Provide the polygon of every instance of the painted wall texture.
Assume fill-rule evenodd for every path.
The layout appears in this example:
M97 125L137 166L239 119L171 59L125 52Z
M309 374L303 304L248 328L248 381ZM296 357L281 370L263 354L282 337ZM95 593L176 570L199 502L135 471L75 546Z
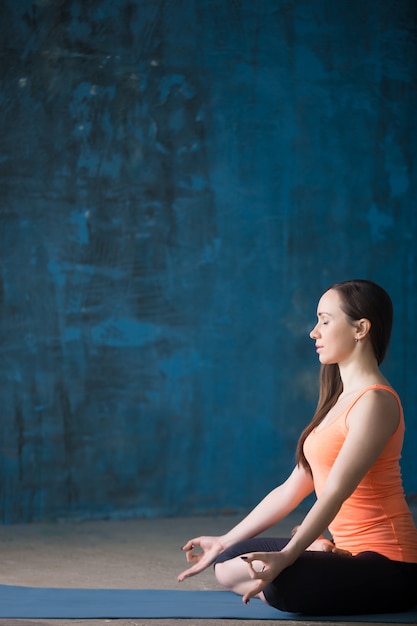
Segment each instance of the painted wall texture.
M21 0L1 0L0 125L1 348L0 371L0 521L6 523L68 517L181 515L246 510L291 471L298 434L311 416L317 400L318 361L309 334L320 293L334 281L360 276L378 281L391 293L396 309L394 336L384 371L401 394L407 419L407 437L402 464L406 490L411 496L417 492L417 387L416 383L417 237L416 185L417 3L411 0Z

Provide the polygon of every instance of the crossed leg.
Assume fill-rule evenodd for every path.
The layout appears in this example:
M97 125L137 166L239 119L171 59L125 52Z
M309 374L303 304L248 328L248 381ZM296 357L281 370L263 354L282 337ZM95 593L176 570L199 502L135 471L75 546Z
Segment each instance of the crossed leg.
M393 612L402 611L412 607L417 601L417 564L403 563L391 560L374 552L365 552L352 556L328 550L320 538L314 550L306 550L293 565L286 569L259 594L260 598L276 608L284 611L315 615L338 615ZM215 572L217 579L225 588L242 596L250 589L253 582L247 565L239 556L252 552L280 551L290 540L260 537L238 543L220 555L215 564Z

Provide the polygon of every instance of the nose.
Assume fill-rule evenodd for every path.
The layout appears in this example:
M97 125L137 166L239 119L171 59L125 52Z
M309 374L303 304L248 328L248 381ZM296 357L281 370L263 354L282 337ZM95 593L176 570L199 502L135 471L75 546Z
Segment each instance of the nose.
M314 326L309 335L311 339L316 339L319 337L318 328L318 324L315 325L317 326Z

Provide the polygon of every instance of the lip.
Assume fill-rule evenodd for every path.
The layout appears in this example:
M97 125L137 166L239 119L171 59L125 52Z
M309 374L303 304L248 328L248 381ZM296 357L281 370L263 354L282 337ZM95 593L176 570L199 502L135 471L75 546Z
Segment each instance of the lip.
M316 348L316 352L317 352L323 348L323 346L317 345L314 347Z

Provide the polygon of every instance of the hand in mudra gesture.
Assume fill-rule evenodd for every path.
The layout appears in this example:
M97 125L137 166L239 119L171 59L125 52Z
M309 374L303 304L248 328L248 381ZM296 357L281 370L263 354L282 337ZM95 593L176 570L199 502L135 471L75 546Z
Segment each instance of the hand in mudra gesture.
M249 568L249 574L253 581L253 585L249 591L244 594L242 599L244 603L248 603L250 599L259 595L289 564L287 557L283 552L268 552L264 553L254 553L240 556L247 563ZM332 541L323 536L319 536L307 549L309 551L319 551L330 552L347 556L351 556L351 552L336 547ZM298 527L294 527L292 534L296 533Z
M213 563L217 557L224 549L224 548L219 537L205 536L200 537L189 540L181 549L186 552L186 558L188 563L193 563L195 564L181 573L178 577L178 581L181 582L184 580L201 572Z
M258 553L252 553L239 557L248 564L250 578L253 580L253 584L249 590L242 596L242 600L246 605L251 598L258 596L265 588L269 584L289 565L287 556L280 552L262 552Z

